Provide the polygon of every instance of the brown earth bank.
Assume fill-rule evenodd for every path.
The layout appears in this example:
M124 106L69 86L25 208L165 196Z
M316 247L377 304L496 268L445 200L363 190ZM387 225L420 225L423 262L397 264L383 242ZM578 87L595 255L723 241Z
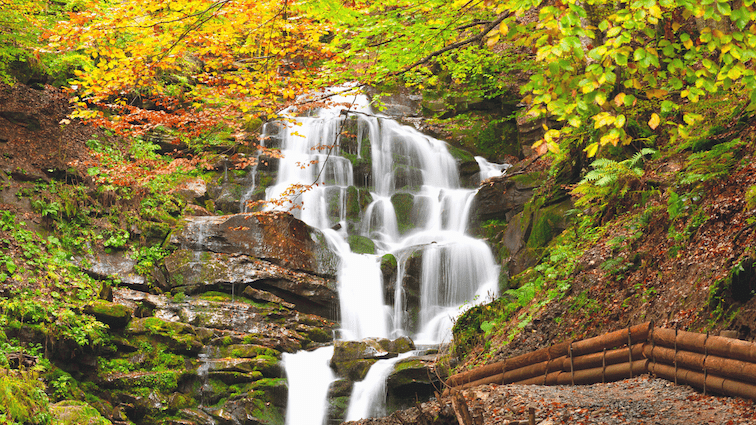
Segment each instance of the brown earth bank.
M681 156L647 163L644 177L637 184L636 193L646 191L651 197L643 201L637 196L613 201L599 219L601 236L579 256L576 267L568 277L569 289L548 303L536 296L531 303L512 316L520 318L504 324L493 332L491 338L475 346L462 361L461 370L496 361L566 340L587 338L651 320L657 326L718 335L726 330L729 335L748 341L756 341L756 249L756 209L746 201L748 189L756 185L756 165L753 158L756 138L752 122L738 135L746 142L733 154L741 166L722 178L683 187L674 184L688 160ZM687 193L687 199L682 202L684 213L670 219L669 208L674 191ZM566 229L565 233L586 231L575 227ZM477 309L497 309L494 302L491 307L481 307Z

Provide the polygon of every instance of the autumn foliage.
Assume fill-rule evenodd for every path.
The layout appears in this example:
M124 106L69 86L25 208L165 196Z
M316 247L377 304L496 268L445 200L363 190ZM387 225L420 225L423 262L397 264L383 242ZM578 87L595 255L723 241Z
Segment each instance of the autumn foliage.
M322 41L329 30L327 26L304 18L292 9L290 1L147 0L112 3L91 3L43 35L57 51L82 50L88 53L92 61L76 72L76 79L71 84L77 110L74 116L90 120L122 133L133 132L141 133L159 127L176 130L183 136L194 137L220 124L242 131L270 117L304 91L312 89L311 82L321 62L333 55Z

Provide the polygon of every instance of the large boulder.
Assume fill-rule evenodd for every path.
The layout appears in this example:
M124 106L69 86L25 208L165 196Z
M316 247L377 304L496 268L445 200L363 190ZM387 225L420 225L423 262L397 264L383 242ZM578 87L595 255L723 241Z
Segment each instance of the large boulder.
M380 359L395 357L399 354L410 351L415 349L414 343L408 337L401 337L395 340L371 338L365 339L358 341L336 341L334 347L334 353L330 362L332 368L336 371L338 375L346 378L352 381L359 381L363 379L372 365Z
M540 257L545 246L556 236L568 227L567 211L573 208L572 200L568 198L553 204L527 209L515 215L506 227L501 242L508 255L503 272L511 276L515 276L529 267L534 266Z
M335 277L338 269L338 256L328 245L324 236L319 230L311 227L287 213L277 212L266 212L214 217L188 217L183 228L172 235L170 242L185 249L227 254L242 254L266 260L287 268L328 277Z
M430 398L436 389L441 387L443 381L446 377L439 373L434 366L437 359L437 355L427 355L429 356L410 357L401 360L395 365L394 369L387 379L386 384L388 395L388 403L391 409L407 408L413 404L414 400Z
M221 253L178 250L164 260L167 273L167 290L189 294L194 294L214 290L245 295L250 298L270 302L276 302L288 308L296 307L298 311L329 317L333 316L338 301L335 281L311 274L291 270L275 264L245 255L233 255Z

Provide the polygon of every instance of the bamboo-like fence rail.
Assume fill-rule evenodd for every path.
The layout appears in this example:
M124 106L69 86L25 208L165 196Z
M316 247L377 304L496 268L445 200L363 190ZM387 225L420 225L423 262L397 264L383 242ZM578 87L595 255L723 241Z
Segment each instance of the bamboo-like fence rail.
M447 379L445 394L449 393L450 389L458 390L485 384L583 385L621 380L648 373L673 382L692 386L704 391L756 400L756 343L726 337L653 327L653 321L582 340L563 342L531 352L453 375Z

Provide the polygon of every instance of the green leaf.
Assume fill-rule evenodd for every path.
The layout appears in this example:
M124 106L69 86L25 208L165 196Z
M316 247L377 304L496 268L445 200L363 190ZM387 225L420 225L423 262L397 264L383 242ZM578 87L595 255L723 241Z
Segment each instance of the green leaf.
M634 61L639 62L645 58L647 54L646 50L643 48L638 47L634 52L634 53L633 57Z
M731 8L728 2L726 1L724 2L717 2L717 10L724 16L728 16L732 13Z
M674 111L679 107L676 103L666 100L661 102L661 112L664 114L668 114Z

